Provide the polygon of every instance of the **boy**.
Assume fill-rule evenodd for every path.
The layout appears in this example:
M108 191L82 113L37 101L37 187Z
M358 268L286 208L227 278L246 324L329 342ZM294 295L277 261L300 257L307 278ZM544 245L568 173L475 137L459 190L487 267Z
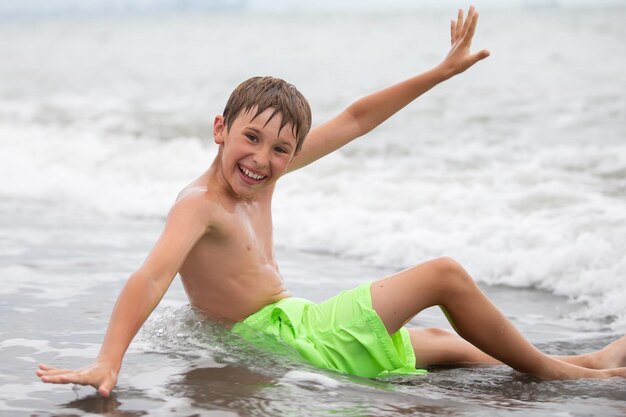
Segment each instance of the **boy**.
M116 303L102 347L95 363L75 371L40 365L37 374L43 382L91 385L107 397L116 384L124 353L137 332L161 299L175 276L179 272L191 305L245 337L258 332L266 333L289 345L315 365L363 376L372 377L388 372L421 372L415 369L434 364L505 363L516 369L544 379L625 376L626 338L622 338L600 351L585 355L562 357L547 357L525 340L507 319L488 301L462 267L452 260L444 258L430 261L373 283L367 283L317 305L306 300L290 297L279 273L272 246L271 200L276 182L283 174L303 167L373 129L409 103L439 83L465 70L488 55L487 50L470 55L470 46L479 15L471 7L465 20L461 10L451 26L452 48L445 60L434 69L359 100L333 119L309 132L312 117L307 102L293 86L272 77L254 78L241 84L230 97L223 114L214 120L214 138L219 147L218 153L209 169L180 193L168 216L164 230L142 266L130 276ZM407 329L402 326L421 310L434 305L440 305L462 338L439 329Z

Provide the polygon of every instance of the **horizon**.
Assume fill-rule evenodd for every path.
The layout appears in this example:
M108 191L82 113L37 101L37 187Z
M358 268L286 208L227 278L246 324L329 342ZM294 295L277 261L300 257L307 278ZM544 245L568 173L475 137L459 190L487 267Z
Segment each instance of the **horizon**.
M0 3L0 19L21 18L41 18L146 15L162 13L194 13L217 12L274 13L305 13L357 11L367 13L393 12L425 10L447 10L459 8L466 8L471 4L482 10L499 9L555 9L625 7L625 2L618 0L498 0L476 0L472 2L455 0L424 0L417 2L406 0L397 0L390 4L381 0L343 0L339 1L321 0L313 3L294 0L274 0L270 2L258 0L84 0L23 0L19 2Z

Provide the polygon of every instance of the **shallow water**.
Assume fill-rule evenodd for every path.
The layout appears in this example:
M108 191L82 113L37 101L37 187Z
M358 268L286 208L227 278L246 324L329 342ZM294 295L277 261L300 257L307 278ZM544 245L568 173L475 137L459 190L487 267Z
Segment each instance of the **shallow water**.
M242 344L192 314L178 280L129 349L114 397L100 399L91 388L43 385L33 374L39 361L72 368L89 362L98 351L114 301L128 274L141 262L160 231L165 213L179 189L203 171L216 151L209 140L212 115L219 113L232 87L249 76L272 73L295 83L311 100L316 124L335 114L356 97L430 67L445 53L449 12L427 11L402 14L337 13L304 15L218 14L0 21L0 313L0 416L46 415L371 416L413 415L508 416L625 416L626 384L623 380L540 382L498 366L434 370L425 377L367 380L316 370L288 358L272 356ZM317 301L434 256L451 255L462 262L485 290L530 340L551 354L581 353L599 348L626 331L626 78L624 8L577 10L550 8L509 11L483 10L475 45L492 49L491 59L426 95L369 136L306 169L280 180L275 203L276 238L281 269L291 292ZM437 308L421 313L410 325L449 327Z
M372 265L408 267L417 261L447 254L461 261L482 283L537 288L588 303L578 314L584 318L613 320L615 330L626 331L626 120L625 54L626 8L586 9L532 8L519 10L484 9L474 45L491 49L492 56L464 74L434 89L370 134L305 169L286 176L277 189L274 206L276 241L285 246L360 258ZM106 216L162 217L179 190L204 170L215 153L210 127L234 86L250 76L272 74L294 82L311 101L315 124L330 118L358 97L434 66L447 53L449 11L425 10L408 13L202 14L2 21L0 27L0 177L19 180L0 181L0 199L54 200L72 209L90 209Z
M626 384L625 380L542 382L501 367L477 367L457 369L434 369L426 376L370 380L317 370L288 356L277 356L248 345L199 317L188 307L178 279L129 349L115 394L109 399L100 398L91 387L49 386L38 381L34 374L38 361L65 367L77 367L87 363L96 355L113 303L126 275L140 261L161 227L160 219L109 219L89 213L70 212L52 202L12 201L2 207L2 242L16 251L0 256L3 285L0 295L0 410L2 416L99 414L125 416L153 415L262 416L393 416L398 415L523 416L584 416L588 415L621 416L626 412ZM542 291L488 286L484 289L533 342L552 354L568 354L600 348L616 335L600 322L571 319L572 313L583 307ZM278 251L283 273L295 295L305 295L317 301L368 279L376 279L393 271L326 254L291 251L283 248ZM409 325L449 327L438 309L428 309Z

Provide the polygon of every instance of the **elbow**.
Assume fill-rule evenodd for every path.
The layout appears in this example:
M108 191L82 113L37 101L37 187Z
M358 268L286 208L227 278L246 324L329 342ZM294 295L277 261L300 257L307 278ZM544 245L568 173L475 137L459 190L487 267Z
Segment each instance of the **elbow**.
M373 130L376 126L375 124L367 123L368 119L367 114L365 109L357 103L352 105L347 108L344 112L345 117L347 118L346 125L351 127L352 133L352 138L357 138Z

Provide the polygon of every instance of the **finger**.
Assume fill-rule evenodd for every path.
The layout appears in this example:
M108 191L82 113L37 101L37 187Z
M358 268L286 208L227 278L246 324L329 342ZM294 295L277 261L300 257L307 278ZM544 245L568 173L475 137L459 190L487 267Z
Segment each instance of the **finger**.
M52 368L44 364L40 364L39 363L38 368L35 372L37 376L41 377L45 372L55 368Z
M42 371L40 370L36 372L37 375L41 377L42 376L50 376L59 375L61 374L73 372L73 371L65 369L52 369L50 370Z
M108 380L101 384L97 389L100 394L104 397L109 397L109 396L115 385L116 381L112 380Z
M64 369L46 366L40 366L40 370L39 368L35 373L39 376L49 375L53 374L57 374L61 372L71 372L71 370Z
M475 14L475 10L473 6L470 6L469 11L468 9L468 14L463 26L461 36L465 36L469 29L473 20Z
M484 59L490 56L490 52L487 50L481 50L481 51L474 54L470 56L470 60L471 64L472 65L479 61Z
M62 374L64 375L46 375L41 377L41 381L47 383L58 384L62 384L73 383L72 379L67 376L68 375Z
M55 367L54 367L41 363L38 366L39 369L42 370L48 370L59 369Z
M471 41L474 35L477 24L478 18L478 13L476 13L472 16L471 21L471 23L468 28L467 32L464 37L470 41ZM468 17L468 21L470 20Z
M66 369L55 369L57 370L47 372L41 376L41 380L48 383L55 384L70 384L68 383L82 384L82 378L79 374L74 371Z
M98 389L99 394L106 398L109 397L111 390L102 385Z
M72 383L82 385L88 385L85 379L85 377L70 371L70 372L63 373L52 375L45 375L41 377L41 380L46 383L61 384L65 384Z
M456 39L455 32L456 24L455 20L451 20L450 33L451 43L452 45L455 43Z
M461 33L461 29L463 26L463 10L459 8L458 13L455 28L455 38L458 39Z

